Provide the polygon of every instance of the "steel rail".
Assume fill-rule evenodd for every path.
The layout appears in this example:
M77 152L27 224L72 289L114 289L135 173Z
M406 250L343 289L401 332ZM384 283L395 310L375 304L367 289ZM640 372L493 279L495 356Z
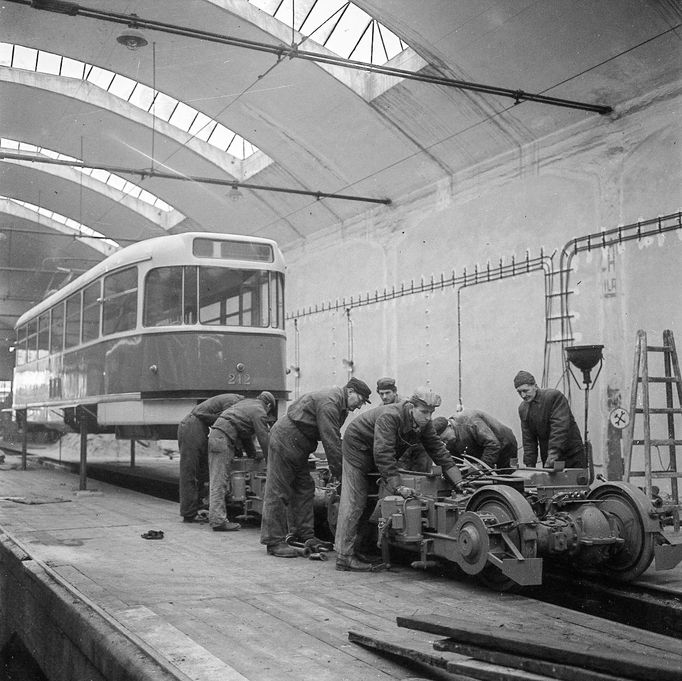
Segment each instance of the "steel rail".
M140 175L141 179L154 178L176 180L226 186L236 189L240 188L300 195L311 196L319 200L325 198L390 205L393 201L388 198L377 198L318 191L270 186L217 178L197 176L191 176L158 171L153 169L138 169L61 159L55 159L39 156L9 152L0 152L0 160L40 163L87 169L96 169L118 174ZM80 235L86 238L91 238L86 235Z

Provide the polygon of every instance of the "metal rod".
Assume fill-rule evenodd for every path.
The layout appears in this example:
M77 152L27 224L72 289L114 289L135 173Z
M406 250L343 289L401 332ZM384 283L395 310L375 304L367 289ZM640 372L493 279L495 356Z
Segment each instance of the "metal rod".
M442 76L414 72L401 69L348 59L332 55L326 55L299 49L297 45L287 46L242 39L231 36L141 18L134 14L124 14L104 11L80 6L76 3L64 2L57 0L8 0L17 4L29 5L35 8L72 16L79 16L126 25L131 28L154 30L273 54L279 58L300 59L386 75L412 80L510 98L517 102L526 101L605 114L611 113L613 109L609 106L551 97L539 94L528 93L520 89L505 88L453 79Z
M327 192L268 186L209 177L190 176L164 172L152 169L137 169L88 163L61 159L53 159L40 156L7 152L0 152L0 159L57 165L77 168L98 169L118 174L127 174L138 175L143 179L149 177L227 186L234 188L241 188L274 192L312 196L318 199L328 198L351 201L375 203L388 205L392 203L391 199L385 198L384 199L350 195Z

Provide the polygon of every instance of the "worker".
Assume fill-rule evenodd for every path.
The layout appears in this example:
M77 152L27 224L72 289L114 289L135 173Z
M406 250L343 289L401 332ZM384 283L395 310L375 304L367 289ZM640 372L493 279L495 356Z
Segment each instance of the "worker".
M377 391L383 404L391 404L399 402L401 399L398 394L395 379L390 377L384 377L377 380Z
M244 399L222 412L211 427L208 438L208 452L210 483L209 508L209 524L213 531L236 531L240 529L240 524L229 521L226 512L226 495L229 489L231 465L240 442L243 446L245 454L257 460L267 458L269 438L269 425L268 414L275 413L276 401L271 392L263 391L254 399ZM253 441L254 434L260 447L260 452L256 451Z
M555 461L563 461L565 467L576 468L584 468L588 464L580 432L566 397L559 390L539 388L533 375L526 371L519 371L514 379L514 386L523 401L519 406L523 443L523 459L525 467L536 467L539 446L540 456L543 466L553 468Z
M335 540L335 549L337 553L336 569L343 571L374 572L379 567L362 560L356 555L356 542L358 531L358 524L366 503L370 485L370 474L377 471L380 475L379 498L396 494L408 499L416 494L414 489L403 486L398 466L398 460L403 451L412 444L421 443L435 464L441 466L443 474L454 484L458 484L462 478L451 456L434 430L431 419L434 411L441 403L441 398L429 388L416 388L409 400L390 405L383 405L360 415L351 422L344 433L343 444L343 468L342 487Z
M217 395L199 403L179 423L177 436L180 456L179 487L180 513L185 523L199 522L197 515L202 506L202 488L208 480L208 462L207 447L209 428L221 413L244 398L242 394L226 393Z
M315 485L310 473L308 460L321 440L326 454L332 479L341 480L341 428L350 412L369 402L371 391L368 385L354 376L342 387L334 387L302 395L289 406L287 413L273 425L270 435L270 450L262 513L261 542L266 545L267 554L279 557L295 557L299 553L285 541L288 534L314 551L327 544L314 536L314 499Z
M515 435L511 429L487 413L479 410L465 408L450 418L438 417L433 420L434 429L445 444L449 452L454 456L462 458L468 455L476 458L482 461L491 468L502 469L509 469L511 459L516 459L518 451L518 445Z

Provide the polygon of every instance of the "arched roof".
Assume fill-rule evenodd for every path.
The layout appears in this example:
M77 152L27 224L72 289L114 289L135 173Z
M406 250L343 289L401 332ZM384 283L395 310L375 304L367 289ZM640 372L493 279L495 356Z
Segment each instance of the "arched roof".
M91 0L86 4L41 0L6 0L0 8L0 151L0 339L11 339L14 320L48 290L105 257L101 250L54 223L47 214L59 215L121 245L166 233L194 230L250 234L275 239L284 250L370 213L390 214L438 183L455 183L458 174L589 120L596 126L633 98L679 78L680 9L675 2L530 0L430 0L425 3L408 0L252 0ZM14 158L19 151L33 157L46 149L52 165ZM56 162L61 158L103 170L87 174ZM135 50L125 49L123 35L140 37L146 43ZM527 100L527 93L568 101L569 105ZM608 114L570 105L574 102L614 109ZM112 173L122 181L104 184L95 180ZM142 192L159 200L156 207L138 197ZM372 71L357 62L372 62L385 71ZM490 88L460 87L456 84L482 84ZM121 189L126 181L140 189Z

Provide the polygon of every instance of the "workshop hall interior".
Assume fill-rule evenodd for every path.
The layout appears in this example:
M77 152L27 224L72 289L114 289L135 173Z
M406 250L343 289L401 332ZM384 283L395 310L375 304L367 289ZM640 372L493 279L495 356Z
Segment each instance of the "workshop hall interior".
M667 330L682 348L682 137L680 127L682 10L670 0L541 1L367 0L333 3L324 16L321 1L90 1L97 11L83 14L76 3L3 2L0 7L0 314L3 386L10 387L15 320L46 295L122 246L165 234L198 231L256 236L276 240L285 258L286 387L289 399L357 377L373 387L380 376L394 377L401 397L425 385L443 397L436 415L450 416L463 407L483 410L511 427L521 442L515 376L520 369L533 373L539 385L565 393L583 436L587 420L595 471L610 480L623 478L623 427L611 417L618 408L630 414L633 385L638 386L638 332L645 331L649 345L660 345ZM589 382L568 357L573 346L596 346ZM146 108L131 93L138 83L153 91L156 103ZM208 120L222 131L222 148L204 132ZM651 402L666 406L665 388L651 384ZM366 18L363 31L350 36L352 12ZM100 180L107 174L117 175L140 190ZM648 373L661 374L663 369L652 356ZM667 432L664 416L651 427Z

